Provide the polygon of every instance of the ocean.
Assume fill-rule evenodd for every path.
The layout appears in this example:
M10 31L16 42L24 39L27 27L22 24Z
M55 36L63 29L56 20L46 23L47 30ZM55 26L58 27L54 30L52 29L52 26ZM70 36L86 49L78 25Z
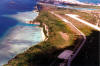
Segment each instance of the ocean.
M96 4L100 4L100 0L78 0L78 1L86 3L91 3Z
M36 5L36 1L34 0L23 0L25 1L21 0L1 0L0 5L0 66L2 66L2 65L7 63L7 62L18 54L23 52L29 48L30 47L42 41L43 41L42 35L43 33L44 32L40 29L42 28L36 27L39 25L32 24L28 24L27 22L34 19L38 16L38 12L34 12L31 10L34 10L34 6Z
M38 25L27 24L26 22L30 20L32 20L36 18L37 15L38 17L38 13L36 12L31 11L34 10L34 6L36 5L36 0L1 0L0 5L0 66L2 66L2 65L7 63L7 62L18 54L23 52L29 48L30 47L42 41L43 40L42 37L41 28L37 27ZM78 0L82 2L95 3L95 4L100 3L100 0Z

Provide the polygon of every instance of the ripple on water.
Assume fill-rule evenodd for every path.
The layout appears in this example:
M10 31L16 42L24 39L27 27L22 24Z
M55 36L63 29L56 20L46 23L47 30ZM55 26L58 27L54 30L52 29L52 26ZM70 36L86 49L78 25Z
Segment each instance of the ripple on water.
M25 23L25 22L35 19L38 15L37 11L36 13L31 11L29 12L23 12L13 15L4 15L2 16L12 18L18 20L19 23L14 27L9 30L6 35L2 40L1 42L0 40L0 66L1 66L6 63L11 59L18 54L23 52L29 48L30 47L42 41L43 40L42 37L41 29L39 27L35 27L36 25L29 24Z
M34 45L40 42L41 41L42 41L41 29L39 27L31 26L19 26L21 25L17 26L10 30L10 32L9 32L7 37L4 39L3 40L0 44L0 64L4 63L5 62L6 64L7 60L8 60L15 56L15 55L24 51L33 45Z

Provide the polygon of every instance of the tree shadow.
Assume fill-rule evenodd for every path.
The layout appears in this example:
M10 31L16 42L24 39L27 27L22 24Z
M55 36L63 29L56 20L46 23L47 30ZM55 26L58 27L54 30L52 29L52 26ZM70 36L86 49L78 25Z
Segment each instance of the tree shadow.
M96 31L93 31L90 36L87 36L87 39L84 45L77 56L76 57L73 61L71 66L99 66L99 36L100 32Z

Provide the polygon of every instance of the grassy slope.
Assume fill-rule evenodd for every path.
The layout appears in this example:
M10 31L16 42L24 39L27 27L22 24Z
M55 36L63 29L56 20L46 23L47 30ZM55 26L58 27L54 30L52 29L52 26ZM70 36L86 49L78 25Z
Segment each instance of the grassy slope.
M76 57L72 62L72 66L99 66L99 36L100 32L98 31L96 31L89 27L81 23L77 22L77 20L75 20L67 16L66 18L70 21L79 29L83 32L85 33L87 39L84 45L77 56ZM89 15L88 17L88 14L78 12L80 11L74 10L70 10L70 9L66 11L66 9L62 9L64 10L60 9L59 12L55 12L61 14L63 17L65 13L71 13L78 14L82 16L84 17L82 18L89 18L90 21L91 19ZM92 18L94 17L92 16L91 16Z
M82 12L72 9L57 9L55 12L61 15L67 19L71 22L79 29L87 36L90 35L93 29L90 27L82 23L78 22L76 22L78 21L74 19L64 15L67 14L76 14L81 16L81 18L85 19L89 19L86 21L96 22L94 16L91 16L90 14Z
M94 14L90 13L82 12L77 10L71 9L65 9L61 10L63 9L58 9L57 12L58 13L62 15L69 14L76 14L80 16L80 18L85 20L93 24L96 24L97 20L98 19L94 16L92 15Z
M100 6L96 6L86 5L80 5L78 6L73 6L75 7L86 8L96 9L100 9Z
M25 52L18 55L13 59L9 61L9 63L3 66L48 66L56 57L59 53L60 52L65 48L67 48L67 47L72 45L73 41L73 34L69 28L65 23L61 21L53 15L49 13L49 12L45 10L41 10L40 14L36 20L34 21L37 21L41 23L41 27L44 22L48 27L49 29L49 36L47 41L44 41L30 48L26 51ZM68 41L65 41L61 36L59 33L59 32L63 32L68 34L70 38Z

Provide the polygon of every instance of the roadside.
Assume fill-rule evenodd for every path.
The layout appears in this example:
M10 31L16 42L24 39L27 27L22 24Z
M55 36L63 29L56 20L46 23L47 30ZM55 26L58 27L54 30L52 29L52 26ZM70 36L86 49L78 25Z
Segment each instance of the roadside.
M59 54L60 53L66 48L67 48L73 45L74 39L73 40L74 34L75 33L71 31L67 25L66 27L66 24L62 21L53 15L48 12L49 11L45 9L47 8L42 8L44 9L40 11L39 15L36 20L33 21L36 22L40 22L40 26L46 29L48 28L48 30L46 31L48 31L49 35L47 40L39 43L39 44L36 45L31 47L26 51L25 52L18 55L14 58L8 62L9 63L3 66L49 66L54 59L56 59ZM67 36L66 37L67 39L69 35L69 38L66 42L65 37L62 36L62 34ZM44 32L46 36L46 34L48 33L46 32ZM44 26L45 25L47 26Z
M61 17L60 16L62 16L74 24L76 28L77 28L82 31L86 36L88 39L87 39L85 44L87 44L88 43L88 46L86 47L86 45L84 46L87 48L89 47L89 45L91 46L90 44L92 44L93 45L93 43L96 41L93 42L93 41L91 41L93 39L93 40L97 40L98 43L98 37L100 36L98 34L95 35L98 36L98 37L93 36L92 35L94 32L97 32L98 33L98 31L96 31L90 27L81 23L77 23L77 20L71 18L69 17L63 16L67 13L69 14L74 12L75 13L82 15L81 17L84 17L86 19L87 18L89 21L93 21L94 23L96 23L94 16L91 16L86 13L83 12L83 13L76 10L72 10L72 9L56 8L56 9L54 9L57 14L57 10L59 15L59 12L60 12L60 15L59 18L64 19ZM98 64L98 61L97 60L99 60L97 59L98 58L98 50L97 50L98 48L96 49L97 46L99 44L97 43L97 45L95 47L92 46L91 48L95 48L95 51L92 52L97 54L97 55L93 54L88 50L85 49L86 51L83 52L83 55L81 54L81 56L78 53L79 57L78 60L80 60L80 62L84 61L85 62L83 65L90 65L93 64L93 65L97 65ZM85 57L85 59L86 59L87 56L86 55L88 55L88 57L90 57L88 58L89 61L85 62L85 60L80 59L80 57L82 57L82 56ZM80 38L80 40L76 41L76 43L79 41L80 41L80 42L78 43L78 45L75 44L76 48L76 50L81 41L80 40L83 40ZM93 56L94 58L97 58L94 61L91 56ZM85 52L89 52L86 55L84 55ZM64 21L68 22L65 19ZM75 65L75 61L73 66ZM81 66L82 65L82 63L79 66ZM90 62L91 64L89 64L89 62ZM59 64L55 65L56 66ZM52 11L53 9L51 9ZM91 36L90 38L89 36ZM89 54L90 52L91 54ZM79 61L77 63L79 63ZM92 61L93 63L91 63ZM68 10L68 11L65 10ZM77 58L74 58L77 59ZM88 63L88 64L85 64ZM70 11L68 12L68 11ZM71 12L69 13L69 12ZM92 19L94 19L92 20ZM84 29L86 29L84 30ZM80 52L80 53L82 53ZM91 58L89 59L89 58ZM71 64L69 63L69 64ZM61 11L61 12L60 11ZM86 14L87 14L87 15ZM85 15L86 15L86 16ZM89 18L89 19L88 18ZM92 43L91 42L92 42ZM95 43L96 44L96 43ZM82 50L81 50L82 51ZM92 55L91 54L92 54ZM83 55L84 55L84 56ZM90 60L91 59L91 60ZM55 62L55 61L54 62ZM58 61L59 62L59 61ZM62 65L63 65L63 64Z
M77 20L77 21L89 26L90 27L91 27L96 30L100 31L100 28L99 27L88 22L79 18L78 17L80 16L73 14L65 14L65 15L70 17L76 20Z
M75 27L82 31L86 36L87 38L86 42L79 53L78 55L77 53L78 57L77 55L73 61L72 60L72 65L75 66L75 65L78 66L87 66L85 65L91 66L89 65L93 66L91 65L96 66L98 66L99 61L98 63L98 56L99 58L98 54L99 56L98 52L99 54L98 50L99 44L99 40L98 42L100 32L96 30L95 30L92 28L84 24L77 22L78 21L74 19L64 15L67 13L67 14L71 14L71 11L73 15L74 13L72 12L77 12L75 13L79 14L78 11L68 9L59 8L55 10L55 14L56 13L63 17L67 19L67 21L70 21L73 25L74 23ZM85 15L84 13L80 13L80 14ZM89 16L90 19L88 20L92 20L91 19ZM80 44L76 45L76 48L78 45ZM93 47L94 49L95 50L92 49ZM69 12L67 11L69 10ZM94 22L96 22L95 20ZM92 58L93 57L95 58ZM89 61L86 61L87 60ZM66 61L65 62L66 64Z
M74 51L72 55L70 57L68 56L67 55L68 59L64 61L66 62L67 61L69 66L70 66L71 62L75 57L80 50L84 43L86 39L86 37L85 36L86 34L86 36L90 35L93 29L87 26L83 25L79 25L79 23L75 24L74 23L76 22L72 22L76 20L74 20L69 22L69 20L66 20L65 16L64 19L61 15L57 17L56 16L58 15L55 16L49 12L47 6L40 11L40 13L38 17L35 21L36 22L40 22L40 26L43 27L49 28L48 29L48 31L49 35L47 40L40 43L30 48L26 51L25 52L18 55L16 57L9 61L9 63L4 66L50 66L50 63L51 65L53 61L57 59L59 54L65 50L69 50ZM88 30L84 31L85 27ZM44 32L46 36L46 34L48 32ZM65 38L68 39L66 42ZM63 62L63 60L59 60L62 62ZM60 64L58 62L58 64L56 66ZM45 24L46 26L43 25ZM85 33L85 35L83 34ZM64 37L65 36L67 37Z
M86 10L82 10L68 9L62 8L58 8L54 11L57 13L63 16L65 16L65 14L72 14L79 15L79 18L84 20L92 24L97 25L97 23L100 28L100 14L97 10L93 11L92 10L90 11Z
M69 57L68 55L69 58L64 60L66 61L66 60L68 61L65 63L66 62L61 63L61 66L65 66L66 64L67 63L67 66L70 66L72 61L76 56L77 55L84 44L86 40L86 38L84 34L85 33L83 33L78 29L70 22L64 18L59 15L54 13L55 12L49 12L59 18L63 21L71 26L71 29L72 27L75 32L76 30L77 35L78 33L80 37L81 35L82 39L79 41L80 43L78 46L78 48L76 44L77 50L76 48L73 52L73 55L72 53ZM65 53L63 53L62 58L64 54L65 56ZM82 42L81 43L81 41L82 41ZM64 50L64 52L65 52L65 51ZM66 55L66 57L67 57L67 56Z

